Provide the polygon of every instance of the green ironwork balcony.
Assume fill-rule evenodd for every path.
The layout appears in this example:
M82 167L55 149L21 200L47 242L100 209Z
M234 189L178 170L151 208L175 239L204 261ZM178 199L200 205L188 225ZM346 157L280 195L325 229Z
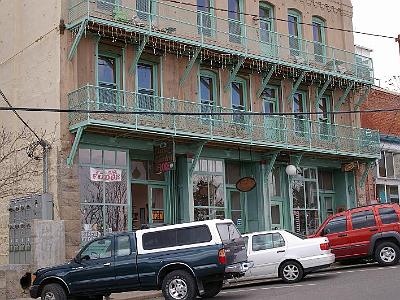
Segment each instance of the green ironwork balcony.
M295 116L249 115L243 114L239 111L228 108L150 95L98 87L89 85L72 92L68 96L70 109L77 110L84 110L84 112L73 112L69 113L70 130L74 131L81 126L88 126L124 129L134 131L213 141L262 146L270 148L288 149L347 156L367 158L380 158L380 148L379 133L372 130L312 121L301 115ZM158 114L159 112L190 113L197 115ZM125 112L120 115L114 112Z
M251 25L239 20L216 17L213 13L197 10L193 5L181 4L160 0L142 1L122 0L118 1L108 0L73 0L70 7L68 28L73 29L85 20L102 25L118 27L128 32L136 32L169 40L231 54L305 70L357 81L362 83L371 84L374 77L372 60L349 51L342 50L320 43L299 38L299 37L266 30L262 20L254 19Z

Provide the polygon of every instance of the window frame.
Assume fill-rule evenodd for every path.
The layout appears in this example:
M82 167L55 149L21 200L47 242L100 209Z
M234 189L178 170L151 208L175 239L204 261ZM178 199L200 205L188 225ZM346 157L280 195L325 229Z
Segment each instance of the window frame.
M376 167L377 165L377 169L376 173L378 178L390 179L394 179L397 178L396 175L399 170L397 170L395 160L395 156L400 154L397 153L392 151L382 150L381 153L381 159L377 160ZM388 165L387 154L391 154L392 155L392 159L393 165L392 163L393 172L393 176L389 177L388 174ZM385 170L385 175L383 176L381 176L380 171L380 164L383 159Z
M199 72L198 79L198 98L199 104L204 104L202 103L201 86L201 77L204 77L211 78L214 87L212 95L214 99L213 103L213 107L215 107L219 105L219 99L218 94L219 96L218 76L216 73L210 70L201 68Z
M230 85L230 107L232 110L233 111L238 111L245 112L247 111L248 91L247 84L247 80L244 78L240 77L236 77L235 80L232 81ZM233 85L234 83L238 84L242 84L243 92L243 110L239 109L233 107ZM238 124L243 124L243 122L237 122L235 119L235 115L233 115L231 121L232 119L232 123ZM239 116L244 119L247 117L245 116Z
M400 219L398 214L395 208L391 207L381 207L377 209L377 213L382 224L385 225L389 225L400 222ZM382 217L381 210L393 210L391 211L395 212L390 215L395 215L397 218L397 220L393 222L384 222L383 218ZM385 215L384 213L383 215ZM386 215L388 215L387 213Z
M348 222L347 217L346 215L341 215L343 216L338 216L334 217L327 222L322 231L323 236L330 234L336 234L348 231L349 230L349 226ZM339 221L342 221L344 219L345 226L344 231L339 231L331 233L332 232L326 233L326 229L328 225L336 219L342 219Z
M376 220L377 222L374 210L372 208L370 209L366 209L358 211L352 212L349 217L351 225L351 229L354 230L364 230L364 229L373 227L378 226ZM363 225L363 227L359 227L355 228L354 229L353 216L357 214L365 213L368 212L369 212L369 214L365 216L370 216L372 215L374 223L375 224L371 225L368 224L368 226ZM369 220L367 217L364 222L369 221Z
M322 18L318 16L313 16L312 19L313 42L314 44L314 55L318 55L322 56L322 60L321 63L325 63L326 59L326 28L325 30L326 25L326 21ZM316 26L319 28L321 37L321 41L317 41L315 40L314 31L314 26ZM315 45L316 43L320 44L322 50L322 54L316 54Z
M210 4L209 10L208 12L201 10L199 10L198 0L196 0L196 11L198 20L197 21L197 26L199 34L204 36L204 35L208 37L215 37L216 35L216 30L215 26L216 22L215 17L215 0L208 0ZM202 14L208 15L210 18L210 28L205 28L210 30L210 35L206 34L203 34L205 33L199 29L203 28L204 29L203 24L202 23L200 27L199 24L202 19L199 20L199 16L203 15Z
M280 106L279 108L280 100L280 90L279 86L271 85L266 85L268 86L264 89L262 95L261 93L261 98L263 102L263 111L265 114L265 102L270 103L272 103L274 106L274 111L272 112L280 112ZM270 89L275 91L275 98L265 97L263 95L265 90L268 90L266 89Z
M114 237L106 236L102 236L102 237L92 240L85 245L79 253L78 256L79 260L80 259L84 258L82 256L83 254L89 247L91 245L102 240L110 240L111 242L111 252L110 256L93 259L91 257L89 261L93 262L94 261L98 261L100 260L113 258L115 255L115 249L114 251L115 244Z
M288 30L289 46L290 54L293 56L297 56L301 56L302 52L302 42L301 42L303 38L303 29L301 25L302 21L302 16L301 12L295 9L291 8L289 8L287 13L288 17ZM297 36L290 33L290 27L291 23L295 23L297 27ZM299 41L298 44L298 48L292 48L290 45L290 40L292 39L296 39ZM296 22L290 22L290 17L296 18ZM297 55L296 54L297 50L298 51Z

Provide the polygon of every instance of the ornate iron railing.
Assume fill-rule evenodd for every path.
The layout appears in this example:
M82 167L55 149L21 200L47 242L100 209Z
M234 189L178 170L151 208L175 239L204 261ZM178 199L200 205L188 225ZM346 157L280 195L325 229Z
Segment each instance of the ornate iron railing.
M279 63L291 67L298 67L303 69L360 81L366 83L373 83L373 66L371 58L363 57L352 52L339 49L323 44L276 32L266 30L262 20L255 18L244 21L218 17L212 12L206 12L198 10L193 5L181 4L174 4L173 1L163 0L71 0L71 6L69 12L69 28L72 28L84 20L89 20L105 25L119 26L130 30L157 36L194 45L230 53L242 55L274 63Z
M372 130L314 121L307 119L303 116L261 115L240 114L244 111L233 110L229 108L125 91L103 88L89 85L72 92L68 96L70 109L85 111L69 113L70 129L74 131L77 127L89 125L156 133L176 136L197 138L225 142L256 145L284 149L289 149L370 158L379 158L380 154L379 141L379 133ZM161 114L160 112L183 113L181 114ZM115 112L124 112L119 114Z

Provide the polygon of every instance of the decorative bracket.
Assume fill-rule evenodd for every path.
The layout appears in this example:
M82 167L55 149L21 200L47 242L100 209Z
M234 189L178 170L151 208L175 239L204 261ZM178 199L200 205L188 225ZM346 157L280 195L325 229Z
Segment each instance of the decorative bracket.
M367 98L368 95L371 89L371 88L369 85L360 96L358 100L355 104L355 109L358 110Z
M295 155L291 155L290 158L291 163L297 168L299 165L302 159L304 154L302 153L303 154Z
M84 128L82 125L81 127L79 127L75 136L73 144L69 155L67 159L67 166L70 167L73 165L74 158L76 154L83 132Z
M129 70L129 73L133 75L134 73L135 75L137 65L142 54L148 41L148 37L146 36L144 36L143 41L142 39L141 43L137 49L135 57Z
M307 71L303 71L297 80L295 84L294 84L290 94L288 98L288 103L290 103L292 101L293 97L297 91L301 83L305 76L306 72Z
M348 96L350 92L354 85L354 82L351 82L347 87L344 93L337 103L335 107L335 111L338 111L343 104L345 103L346 99Z
M280 152L278 151L275 152L271 154L270 160L266 168L265 173L265 177L268 181L269 175L271 173L274 166L277 158Z
M68 60L71 61L73 57L76 53L78 45L82 37L85 30L87 24L87 20L84 20L81 24L77 36L76 34L75 40L74 40L68 55Z
M263 92L264 90L267 86L272 76L276 69L276 65L275 65L271 67L271 68L264 78L263 77L262 83L260 87L257 92L257 97L259 98Z
M200 143L199 142L193 161L190 169L189 172L190 177L192 177L195 167L199 159L204 146L207 142L205 141Z
M317 91L317 95L315 103L316 111L317 111L319 103L319 102L323 96L326 90L329 86L332 81L332 77L329 77L319 92Z
M370 161L366 162L365 169L360 179L359 186L362 189L364 189L366 182L369 171L372 169L375 163L375 160L368 160Z
M245 60L245 58L244 57L240 57L236 65L232 71L228 80L227 84L225 86L224 91L227 92L231 84L235 79L240 68L243 64Z
M201 51L201 47L197 48L193 56L189 61L181 78L180 79L180 86L182 86L186 80L193 67L193 66L197 59Z

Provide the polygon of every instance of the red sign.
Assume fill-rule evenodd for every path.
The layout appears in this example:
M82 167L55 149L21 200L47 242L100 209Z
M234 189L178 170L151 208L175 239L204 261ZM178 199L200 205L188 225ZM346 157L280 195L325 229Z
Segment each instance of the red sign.
M122 170L120 169L104 169L90 168L90 177L91 181L95 181L96 182L100 181L107 182L121 182L122 180Z
M246 177L239 179L236 184L236 187L239 191L244 192L248 192L252 190L256 187L256 182L254 178L250 177Z
M174 168L175 162L174 142L170 142L168 143L163 143L159 145L153 147L154 157L154 173L159 174L167 172Z

